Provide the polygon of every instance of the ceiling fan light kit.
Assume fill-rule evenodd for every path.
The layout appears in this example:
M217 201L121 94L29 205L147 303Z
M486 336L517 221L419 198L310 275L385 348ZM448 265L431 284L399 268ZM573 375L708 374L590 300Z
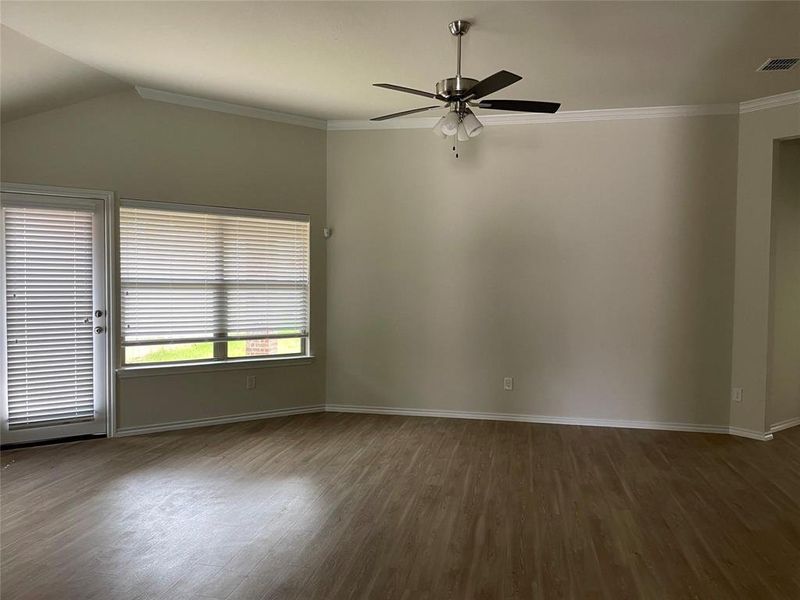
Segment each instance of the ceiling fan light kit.
M467 134L470 138L479 136L483 129L483 125L477 118L471 110L467 109L466 113L462 120L462 122Z
M439 137L444 139L448 136L444 133L443 126L447 116L442 116L436 123L432 129L432 132Z
M374 86L430 98L445 103L400 112L373 118L372 121L380 121L439 108L448 108L448 113L437 121L433 128L433 133L442 138L453 136L459 141L466 141L480 134L484 127L470 108L477 108L538 113L555 113L560 107L560 103L553 102L481 99L518 81L523 78L508 71L502 70L482 80L461 76L461 38L469 31L471 23L464 20L455 20L448 25L450 33L457 38L457 61L456 76L443 79L436 83L434 93L387 83L375 83ZM458 157L456 144L454 140L453 149Z
M446 136L451 136L456 134L459 125L461 121L460 115L455 111L449 111L443 118L441 124L441 131Z

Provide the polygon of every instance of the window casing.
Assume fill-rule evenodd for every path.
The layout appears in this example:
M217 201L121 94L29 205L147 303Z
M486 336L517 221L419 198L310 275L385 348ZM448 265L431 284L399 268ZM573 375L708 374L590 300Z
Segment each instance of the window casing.
M308 354L310 289L309 272L309 218L305 215L123 200L120 209L120 237L121 338L123 349L123 361L126 365L239 359L260 356L304 356Z

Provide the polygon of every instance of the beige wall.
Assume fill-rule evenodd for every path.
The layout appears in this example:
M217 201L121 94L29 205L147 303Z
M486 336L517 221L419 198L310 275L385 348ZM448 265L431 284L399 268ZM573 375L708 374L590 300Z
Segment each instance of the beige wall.
M740 115L738 147L735 276L731 387L743 388L743 402L731 402L730 421L732 427L761 432L768 431L766 405L768 374L771 232L771 214L773 175L773 155L775 140L800 135L800 103L786 106L746 113Z
M772 255L771 312L767 409L767 422L769 426L792 420L800 420L800 139L778 143L774 163L772 217Z
M460 160L425 129L339 132L328 133L328 220L335 232L328 245L328 403L723 425L728 424L738 121L736 115L488 127L481 137L462 146ZM503 376L515 377L515 391L502 391Z
M483 136L462 146L458 160L426 130L330 132L327 137L327 222L326 217L326 134L322 131L142 100L127 91L7 123L2 129L2 177L4 181L115 190L122 197L307 212L312 215L312 318L314 361L306 365L121 379L118 402L119 426L132 427L324 403L328 403L722 425L761 431L779 416L767 407L773 140L800 134L800 105L781 107L741 115L488 127ZM334 227L327 264L321 229L326 222ZM729 402L730 385L746 389L742 404ZM256 391L244 390L245 374L258 375ZM502 391L503 376L515 377L515 391Z
M2 181L10 182L114 190L120 197L310 213L312 222L311 281L312 346L317 358L308 365L120 379L118 393L118 426L136 427L172 421L208 418L324 402L325 368L326 255L322 230L326 217L325 184L325 131L142 100L133 92L122 92L7 123L2 126ZM256 390L245 390L245 375L257 376Z

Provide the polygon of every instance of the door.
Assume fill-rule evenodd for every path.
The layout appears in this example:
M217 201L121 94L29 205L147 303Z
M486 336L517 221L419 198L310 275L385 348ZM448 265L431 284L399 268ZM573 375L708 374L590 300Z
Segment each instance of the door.
M104 202L100 200L4 192L0 197L0 240L3 344L2 349L2 371L3 391L0 435L3 444L38 441L106 432L107 378L105 231Z

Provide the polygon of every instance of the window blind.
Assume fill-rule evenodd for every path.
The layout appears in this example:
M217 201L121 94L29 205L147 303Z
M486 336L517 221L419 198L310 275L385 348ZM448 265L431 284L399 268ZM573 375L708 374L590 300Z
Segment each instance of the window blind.
M187 206L163 208L127 202L120 208L120 254L122 339L125 346L172 343L308 336L309 331L309 225L307 217L260 216L251 210L237 214Z
M93 307L93 216L90 211L46 209L8 206L3 208L5 247L8 428L13 429L94 419L93 333L91 320Z

